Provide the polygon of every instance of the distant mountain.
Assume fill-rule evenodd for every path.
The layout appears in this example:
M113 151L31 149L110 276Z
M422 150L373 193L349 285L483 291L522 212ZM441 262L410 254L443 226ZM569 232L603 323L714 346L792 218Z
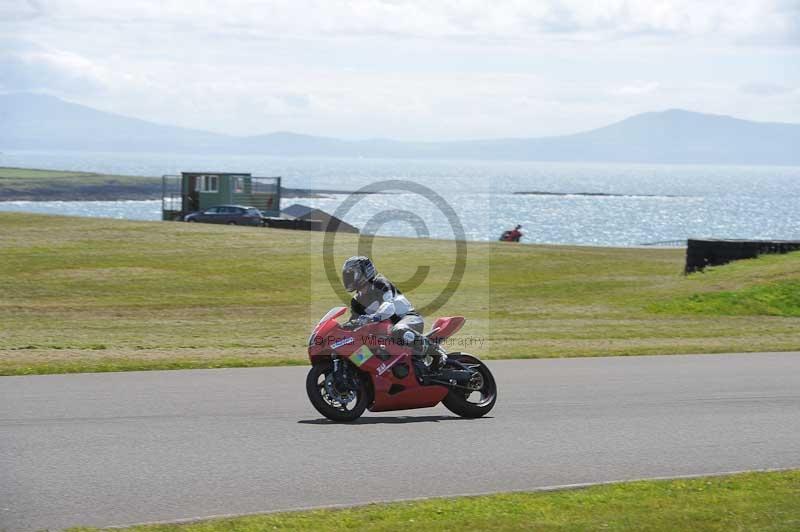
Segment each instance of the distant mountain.
M217 149L230 139L226 136L208 132L155 124L142 120L100 111L84 106L67 102L52 96L22 93L0 95L0 149L42 149L108 151L191 151L209 149Z
M699 113L674 109L668 111L643 113L608 126L586 132L566 136L530 140L527 148L534 159L672 163L763 164L800 165L800 124L754 122L726 116Z
M97 110L44 95L19 93L0 95L0 149L18 149L116 151L190 152L300 156L492 159L515 160L739 164L800 165L800 124L753 122L730 117L679 110L643 113L605 127L565 136L537 138L519 138L442 142L407 142L384 139L353 141L283 132L254 136L239 137L158 124Z

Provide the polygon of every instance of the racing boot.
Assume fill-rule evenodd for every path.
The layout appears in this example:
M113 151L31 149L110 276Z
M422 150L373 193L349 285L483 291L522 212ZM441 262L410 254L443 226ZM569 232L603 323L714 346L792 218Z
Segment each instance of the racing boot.
M419 381L423 384L427 384L431 373L432 358L427 353L430 343L428 339L415 331L408 330L404 332L402 339L403 343L411 348L411 358Z
M407 335L413 334L415 337L407 342L412 346L412 358L414 361L417 372L425 385L430 378L436 376L444 365L446 361L446 355L439 345L422 334L415 334L408 330Z

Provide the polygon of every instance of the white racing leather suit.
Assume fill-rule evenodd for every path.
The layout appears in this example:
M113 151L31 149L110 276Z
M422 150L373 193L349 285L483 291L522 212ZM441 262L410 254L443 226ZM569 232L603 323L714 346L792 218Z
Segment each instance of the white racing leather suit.
M391 320L393 324L391 331L394 339L402 345L412 345L416 354L423 354L427 344L423 335L424 323L423 319L416 311L413 306L397 287L382 275L376 275L372 280L368 281L365 287L358 291L352 299L350 305L353 316L372 321L378 321Z

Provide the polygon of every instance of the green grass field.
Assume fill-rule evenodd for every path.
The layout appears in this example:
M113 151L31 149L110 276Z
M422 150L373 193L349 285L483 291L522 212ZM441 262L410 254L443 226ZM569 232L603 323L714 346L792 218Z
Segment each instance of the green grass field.
M378 504L346 509L271 514L179 524L130 527L124 530L148 532L209 532L226 531L251 532L271 530L354 530L391 531L412 529L422 531L505 530L571 531L600 530L627 531L670 531L681 530L725 532L735 530L794 531L800 529L800 470L676 480L632 482L553 492L499 494L490 496L424 500L419 502ZM71 529L75 532L94 529Z
M0 374L240 366L304 363L306 339L315 320L340 301L326 280L322 266L322 235L318 233L196 224L127 221L0 213ZM586 356L800 350L800 309L796 288L800 278L800 253L739 262L688 277L682 276L683 251L675 249L628 249L522 245L469 242L465 276L446 305L435 315L462 314L469 320L457 338L473 341L463 349L489 358ZM454 265L454 242L377 237L373 255L380 268L403 287L419 265L430 265L428 279L408 295L419 308L427 304L446 286ZM343 235L337 239L335 267L356 250L357 236Z
M132 176L108 175L94 173L0 167L0 200L113 200L136 199L160 199L161 187L161 178Z

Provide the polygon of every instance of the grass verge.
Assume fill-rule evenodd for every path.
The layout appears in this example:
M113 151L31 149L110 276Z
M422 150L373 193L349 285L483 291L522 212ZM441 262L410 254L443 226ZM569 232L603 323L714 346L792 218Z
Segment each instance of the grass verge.
M9 213L0 213L0 375L20 374L269 365L305 362L307 335L318 317L341 300L324 275L321 233L164 222L140 222ZM683 251L674 249L638 249L518 245L490 242L470 242L463 279L436 315L464 314L469 322L448 348L466 350L487 358L517 358L800 350L800 315L794 289L800 282L800 254L761 257L686 277L682 275ZM418 308L426 306L447 287L454 264L454 242L421 239L375 238L372 253L380 269L403 288ZM335 269L359 247L356 235L339 235L333 250ZM413 281L418 264L431 267L424 282L415 288ZM733 306L717 304L729 293L744 294ZM763 294L786 294L763 303Z
M685 298L654 305L654 309L674 313L682 313L728 315L767 315L800 317L800 282L791 281L789 282L776 282L768 285L756 286L736 291L724 291L713 293L694 294Z
M631 482L552 492L498 494L489 496L433 499L417 502L378 504L346 509L308 511L260 515L178 524L138 526L125 529L146 532L193 532L287 530L353 530L388 531L413 529L422 531L503 530L577 531L581 530L652 531L694 530L701 531L759 530L792 531L800 529L800 470L674 480ZM79 527L73 532L94 530Z

